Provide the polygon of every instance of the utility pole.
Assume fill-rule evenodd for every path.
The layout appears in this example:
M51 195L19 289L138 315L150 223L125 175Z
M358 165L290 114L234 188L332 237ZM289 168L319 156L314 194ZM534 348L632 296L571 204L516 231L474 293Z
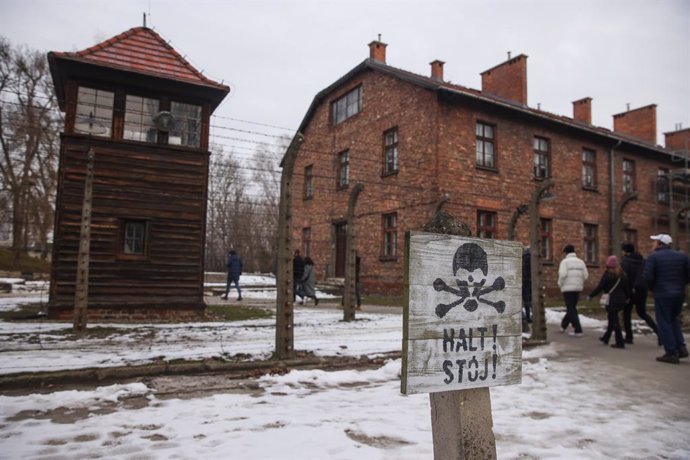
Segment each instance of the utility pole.
M293 282L291 222L291 185L295 162L299 147L304 137L298 132L289 145L282 163L280 198L279 206L277 254L278 262L277 272L276 325L276 337L274 358L279 359L284 359L292 357L294 353L294 321Z
M354 220L354 212L358 197L364 187L362 183L357 183L352 190L349 198L347 219L346 252L346 264L343 305L344 315L344 321L348 322L355 320L355 311L356 307L355 303L356 275L356 232Z
M548 189L554 186L555 182L550 179L544 182L533 193L529 204L530 222L530 257L531 267L533 327L532 340L546 341L546 327L544 298L541 283L541 252L539 234L539 205Z
M86 177L85 176L80 235L80 243L78 252L74 307L74 317L73 328L76 335L81 337L86 329L87 317L89 272L91 220L94 167L95 152L91 146L87 153Z

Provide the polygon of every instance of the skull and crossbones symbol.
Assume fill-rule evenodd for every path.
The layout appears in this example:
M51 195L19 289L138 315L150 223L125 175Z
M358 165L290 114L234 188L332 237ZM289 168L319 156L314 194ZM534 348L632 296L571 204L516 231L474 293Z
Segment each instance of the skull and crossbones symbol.
M449 285L438 277L433 283L434 289L439 292L443 291L458 295L458 299L449 304L443 304L439 303L436 307L435 312L438 317L442 318L453 308L461 304L467 311L472 312L478 308L480 302L495 308L498 313L502 313L506 306L503 300L495 302L482 298L485 294L505 289L505 280L501 277L496 278L491 286L485 286L488 269L487 255L483 248L475 243L465 243L456 250L453 260L453 273L455 277L460 269L469 273L466 279L456 279L457 289ZM480 270L484 277L477 282L473 275L476 270Z

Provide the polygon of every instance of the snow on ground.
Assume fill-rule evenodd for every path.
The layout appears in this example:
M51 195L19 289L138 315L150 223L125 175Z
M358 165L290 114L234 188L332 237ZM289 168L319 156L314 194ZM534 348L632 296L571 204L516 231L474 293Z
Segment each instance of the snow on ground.
M90 324L88 329L106 328L113 333L105 337L93 337L73 340L71 324L62 323L32 323L0 322L0 374L7 374L45 370L57 370L142 364L156 360L197 359L230 356L240 353L250 355L257 359L267 358L273 353L275 345L275 318L227 323L191 323L134 325L130 324ZM312 351L317 355L335 355L352 356L401 350L401 315L358 313L359 322L342 322L342 311L330 309L319 310L296 308L294 317L295 349ZM372 327L377 332L372 335Z
M428 395L403 396L399 391L400 360L393 360L377 370L327 372L319 370L295 370L287 374L260 377L251 391L218 392L210 396L157 394L156 388L139 383L104 386L88 391L61 391L20 396L0 396L0 458L229 459L427 459L433 457ZM523 352L522 384L490 388L498 457L502 459L690 459L690 417L687 394L661 392L634 379L623 379L600 360L585 358L579 360L563 359L564 344L555 343ZM266 357L274 349L274 318L233 323L201 323L129 325L89 325L117 330L104 338L72 340L66 323L0 323L0 373L32 371L144 363L154 359L197 358L247 353L258 358ZM325 355L359 355L401 350L401 315L362 313L353 323L343 323L341 310L295 309L295 348ZM562 311L547 310L547 322L560 323ZM601 329L603 322L581 317L585 328Z
M3 458L229 459L380 459L413 460L433 458L429 401L426 395L403 396L399 392L400 360L394 360L377 370L325 372L296 370L282 376L265 376L257 380L260 391L249 393L219 393L211 396L167 399L141 383L101 387L93 391L68 391L12 397L0 396L0 446ZM616 377L603 373L596 379L573 378L573 365L545 358L559 352L551 346L526 353L522 384L491 389L498 459L569 459L690 459L690 442L684 434L690 433L690 419L665 419L663 409L683 402L681 398L663 400L652 391L640 398L638 392L612 398L611 389ZM144 396L145 406L127 404L128 396ZM69 423L59 420L65 413L77 419Z

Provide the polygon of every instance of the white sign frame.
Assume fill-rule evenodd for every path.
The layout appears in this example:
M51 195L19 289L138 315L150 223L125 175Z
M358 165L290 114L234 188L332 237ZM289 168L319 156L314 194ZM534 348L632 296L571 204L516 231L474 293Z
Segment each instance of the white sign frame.
M405 252L405 305L403 313L403 342L401 388L403 394L429 393L521 383L522 357L522 244L512 241L485 239L421 232L407 232Z

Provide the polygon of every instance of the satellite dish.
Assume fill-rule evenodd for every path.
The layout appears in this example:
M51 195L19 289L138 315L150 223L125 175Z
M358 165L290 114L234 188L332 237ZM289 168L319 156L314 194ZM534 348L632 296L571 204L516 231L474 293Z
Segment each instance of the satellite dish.
M86 134L101 136L107 134L109 131L109 127L105 125L102 121L98 119L91 113L87 116L76 117L74 129L77 133Z
M174 118L172 114L168 111L162 111L157 114L153 117L154 124L158 130L165 132L169 132L173 128L174 124Z

